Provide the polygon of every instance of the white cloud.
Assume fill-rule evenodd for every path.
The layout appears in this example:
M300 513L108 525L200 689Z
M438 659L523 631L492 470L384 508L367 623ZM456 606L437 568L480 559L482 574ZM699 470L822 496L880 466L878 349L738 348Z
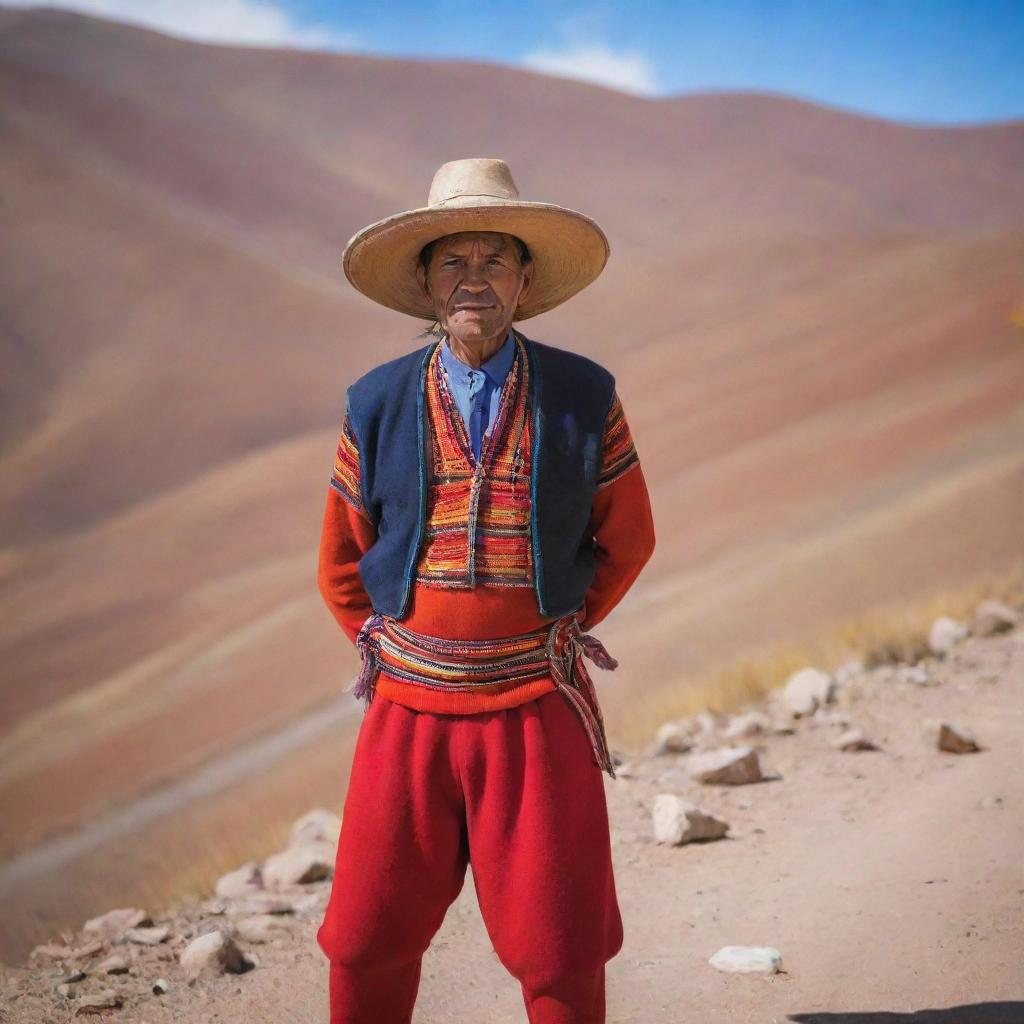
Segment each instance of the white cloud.
M358 37L353 33L340 32L326 25L297 23L281 3L270 0L59 0L55 2L7 4L22 7L59 7L114 20L131 22L159 30L175 36L213 43L283 47L302 49L339 50L354 49L358 44Z
M560 49L537 49L525 55L522 62L526 67L545 73L597 83L623 91L644 95L655 95L658 91L653 65L644 55L636 51L615 51L602 42L581 43L572 43Z

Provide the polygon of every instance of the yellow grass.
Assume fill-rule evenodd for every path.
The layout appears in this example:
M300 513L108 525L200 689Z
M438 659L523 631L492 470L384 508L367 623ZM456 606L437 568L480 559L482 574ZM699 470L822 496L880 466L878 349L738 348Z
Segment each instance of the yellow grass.
M689 717L705 709L718 713L735 713L782 686L792 671L812 665L832 672L849 659L859 660L867 667L896 662L914 663L928 653L927 637L932 622L942 614L970 624L978 604L984 599L995 599L1024 611L1024 559L1020 559L1002 573L986 573L964 587L940 590L915 603L896 606L880 606L859 615L832 623L807 642L764 647L738 657L705 674L678 678L674 684L644 694L638 700L629 721L615 732L622 746L636 751L647 749L662 722Z

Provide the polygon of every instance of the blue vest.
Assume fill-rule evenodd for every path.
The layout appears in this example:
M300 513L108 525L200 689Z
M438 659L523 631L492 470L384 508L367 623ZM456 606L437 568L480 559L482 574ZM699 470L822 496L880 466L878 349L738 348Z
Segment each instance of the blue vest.
M601 463L604 424L615 394L615 379L609 371L587 357L532 340L516 331L527 353L530 371L527 398L532 417L531 538L536 594L541 615L558 618L580 609L596 569L593 537L589 526ZM347 410L360 453L361 496L379 537L358 563L361 579L376 612L400 619L406 610L424 533L428 487L429 433L425 416L425 373L430 355L439 341L433 340L425 346L371 369L347 389Z

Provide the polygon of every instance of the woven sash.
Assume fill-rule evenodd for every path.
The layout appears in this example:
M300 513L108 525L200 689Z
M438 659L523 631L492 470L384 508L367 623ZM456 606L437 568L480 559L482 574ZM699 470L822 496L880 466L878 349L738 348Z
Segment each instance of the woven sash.
M611 657L597 638L582 632L576 615L568 615L540 629L511 637L480 640L454 640L429 636L410 630L392 617L372 613L364 623L355 642L362 659L362 669L345 692L352 692L369 706L375 694L375 680L379 672L398 680L449 691L464 691L512 680L524 682L550 676L580 719L593 748L595 764L615 779L614 764L607 743L603 719L594 686L583 660L585 656L603 669L616 669L617 661Z

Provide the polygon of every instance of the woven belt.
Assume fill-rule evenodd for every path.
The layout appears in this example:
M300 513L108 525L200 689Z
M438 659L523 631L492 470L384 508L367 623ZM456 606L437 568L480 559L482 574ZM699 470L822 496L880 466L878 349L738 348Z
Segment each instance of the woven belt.
M477 640L453 640L416 633L389 616L373 613L365 621L355 642L362 659L361 671L346 689L369 706L375 694L375 682L380 671L395 679L450 692L465 692L508 680L523 682L550 676L580 718L594 751L594 762L612 777L616 777L594 684L584 663L584 655L603 669L615 669L618 663L595 636L583 633L575 615L567 615L538 630L505 638Z

